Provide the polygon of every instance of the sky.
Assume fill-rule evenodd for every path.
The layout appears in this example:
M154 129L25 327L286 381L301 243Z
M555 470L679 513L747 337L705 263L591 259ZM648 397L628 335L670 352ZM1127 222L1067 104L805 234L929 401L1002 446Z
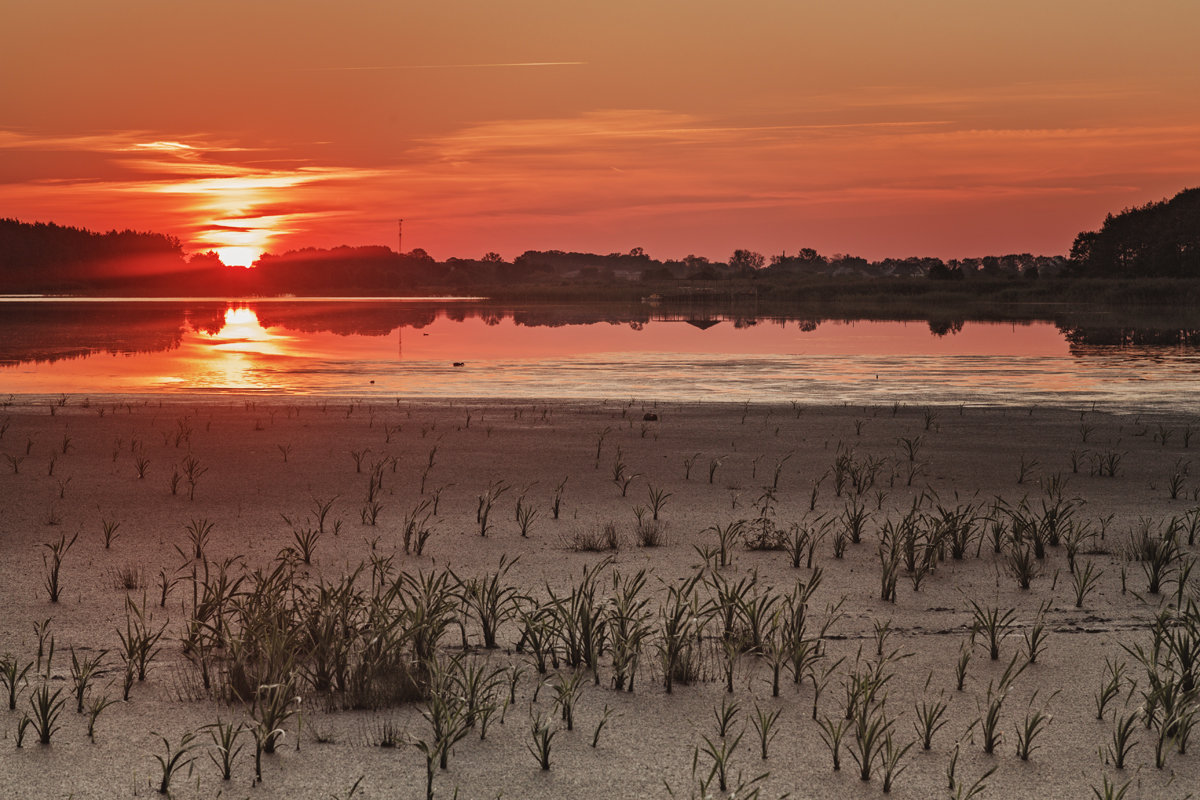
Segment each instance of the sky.
M531 248L623 253L637 246L660 260L694 254L724 261L736 247L773 254L811 247L827 255L965 257L1007 253L1066 254L1078 231L1098 228L1105 215L1200 185L1200 71L1194 56L1200 4L1192 0L738 0L611 0L592 2L477 0L312 2L308 0L37 0L6 3L0 43L0 217L109 229L153 230L179 236L188 252L216 249L227 264L247 264L261 253L345 244L397 246L397 219L404 218L403 250L421 247L436 258L518 254Z

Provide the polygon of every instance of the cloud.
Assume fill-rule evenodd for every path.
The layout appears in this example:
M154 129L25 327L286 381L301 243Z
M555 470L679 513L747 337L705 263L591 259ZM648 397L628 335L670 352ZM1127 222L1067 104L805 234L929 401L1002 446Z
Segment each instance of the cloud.
M1026 104L1032 103L1072 101L1116 100L1144 94L1145 87L1110 82L1076 81L1038 81L955 88L940 88L903 85L886 85L866 86L836 95L820 95L815 98L843 107L954 106L990 107L1011 102Z
M899 116L884 109L839 115L814 107L749 118L705 116L666 109L601 109L573 115L489 120L398 146L384 163L350 166L313 160L317 147L251 148L203 134L131 131L68 137L0 131L0 152L76 153L51 177L0 179L0 203L76 224L149 227L178 235L191 247L278 250L299 246L391 242L397 216L421 230L421 245L443 255L461 255L498 234L533 245L547 230L614 238L641 226L706 236L714 224L755 231L774 226L900 217L947 225L973 218L999 220L1053 202L1104 209L1117 197L1141 199L1137 193L1200 173L1200 124L1032 125L981 120L950 107L955 92L934 94L946 101L927 113ZM1087 92L1087 87L1044 88L1043 96ZM79 209L83 217L62 217L63 209Z
M83 212L84 223L103 228L136 224L180 235L190 248L226 250L238 249L238 258L267 248L275 238L296 232L334 210L324 200L308 205L293 196L303 187L324 183L361 181L372 174L372 170L311 165L292 159L262 159L262 148L246 148L200 134L168 138L138 130L71 136L39 136L17 131L0 131L0 151L53 154L72 154L73 172L49 178L17 179L0 190L0 201L6 193L20 193L23 206L37 213L48 208L47 218L61 219L63 212ZM104 211L125 218L118 222L91 222Z
M827 124L736 125L660 110L613 110L563 118L496 121L428 141L410 157L414 164L404 183L422 188L426 207L444 204L446 213L514 214L525 208L536 214L553 207L562 215L625 208L632 214L657 204L661 209L685 210L695 205L742 207L748 205L850 203L873 197L885 201L1033 195L1083 191L1110 183L1114 174L1126 175L1134 164L1139 170L1200 168L1200 154L1194 146L1200 132L1196 125L1034 129L958 128L945 119Z
M940 115L902 122L885 117L849 123L757 120L755 125L652 109L616 109L555 118L496 120L424 140L405 154L391 174L385 172L355 191L360 207L384 212L338 219L343 231L385 231L389 216L403 216L422 232L422 245L447 254L462 254L462 240L475 235L485 249L498 249L497 238L523 246L583 247L582 240L620 249L642 230L672 241L703 240L719 229L726 242L741 235L783 242L795 230L839 227L840 249L863 252L862 242L875 241L875 255L896 254L887 242L905 242L901 249L928 253L941 245L943 255L959 255L967 231L993 230L1003 246L1059 252L1082 226L1120 203L1143 202L1140 194L1200 172L1200 125L1152 125L1005 128L963 125ZM903 217L906 227L886 221ZM700 243L680 245L699 251ZM911 244L922 235L925 246Z
M388 71L425 70L462 69L550 67L587 65L587 61L528 61L520 62L473 63L447 64L389 65L367 66L341 66L313 67L305 68L299 71L318 72Z
M179 157L209 153L223 153L246 152L252 149L211 138L201 132L183 137L195 140L190 144L185 142L155 138L160 135L149 131L114 131L92 134L43 135L20 131L0 129L0 150L34 150L56 152L116 153L160 151L174 154Z

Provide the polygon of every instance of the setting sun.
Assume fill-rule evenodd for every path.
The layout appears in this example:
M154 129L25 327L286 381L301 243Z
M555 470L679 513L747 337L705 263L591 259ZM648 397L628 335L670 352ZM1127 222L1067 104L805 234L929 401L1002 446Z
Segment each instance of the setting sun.
M196 196L195 213L199 216L195 238L206 248L213 249L227 266L248 267L267 250L270 241L280 233L276 228L287 222L279 215L261 215L257 209L276 203L279 199L276 193L290 182L266 177L244 177L232 179L214 179L206 178L182 181L170 188L172 192Z
M216 247L215 251L226 266L249 268L257 258L264 252L258 248L244 247Z

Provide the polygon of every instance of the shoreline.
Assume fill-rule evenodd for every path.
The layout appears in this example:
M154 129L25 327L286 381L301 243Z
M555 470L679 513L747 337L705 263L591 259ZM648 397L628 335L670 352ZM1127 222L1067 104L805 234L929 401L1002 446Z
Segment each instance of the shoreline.
M64 408L72 406L97 413L104 407L109 414L113 406L129 413L127 406L164 408L170 406L227 407L234 411L239 404L244 410L259 403L319 409L332 403L373 405L379 408L408 410L430 406L459 407L496 405L505 407L539 405L568 408L596 405L619 408L623 405L630 407L728 410L732 412L747 408L794 415L797 409L875 416L890 412L894 406L909 412L931 409L958 414L971 411L1007 414L1041 412L1073 414L1105 414L1115 417L1146 416L1174 420L1182 424L1194 421L1200 424L1200 408L1195 412L1172 406L1133 405L1116 401L1083 400L1077 403L1051 401L1043 403L976 402L957 400L897 400L888 403L838 402L823 400L794 401L739 399L687 399L619 396L605 397L437 395L397 396L396 392L364 393L291 393L268 389L258 391L214 389L208 392L187 391L173 392L159 390L123 393L79 392L38 393L0 393L0 413L13 408ZM1062 392L1060 397L1069 398L1072 393Z

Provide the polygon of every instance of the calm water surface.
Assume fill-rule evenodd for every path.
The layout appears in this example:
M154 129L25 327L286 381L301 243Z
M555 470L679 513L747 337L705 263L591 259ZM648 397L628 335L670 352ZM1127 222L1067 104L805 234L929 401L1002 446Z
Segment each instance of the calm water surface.
M616 312L563 309L498 310L468 303L448 304L425 301L197 302L22 302L0 301L0 392L22 394L88 394L280 392L303 395L380 395L419 398L470 396L800 402L1029 404L1054 403L1200 412L1200 352L1186 330L1149 335L1110 326L1080 329L1049 321L1012 323L812 320L674 312L635 306Z

